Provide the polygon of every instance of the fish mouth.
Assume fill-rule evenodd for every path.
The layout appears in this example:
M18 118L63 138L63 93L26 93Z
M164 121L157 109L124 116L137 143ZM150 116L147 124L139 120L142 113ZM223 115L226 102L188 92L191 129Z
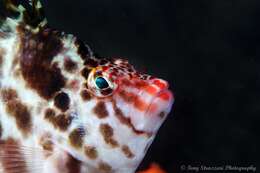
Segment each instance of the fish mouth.
M161 117L160 113L165 112L163 113L168 114L170 111L173 104L174 99L172 92L168 88L159 92L152 98L150 103L144 115L144 116L148 116L152 114L156 114L160 116Z
M174 97L172 91L168 89L168 87L161 90L146 100L148 104L147 107L144 112L138 115L138 113L134 112L132 112L132 116L131 117L134 127L139 130L144 131L148 133L156 133L170 112L174 101ZM139 97L144 97L147 95L143 92L141 93L140 93Z
M174 101L174 97L172 91L167 88L163 90L162 90L155 95L152 99L147 110L146 111L144 115L147 119L146 125L145 126L146 130L154 132L158 131L158 130L162 124L165 120L167 116L170 112Z

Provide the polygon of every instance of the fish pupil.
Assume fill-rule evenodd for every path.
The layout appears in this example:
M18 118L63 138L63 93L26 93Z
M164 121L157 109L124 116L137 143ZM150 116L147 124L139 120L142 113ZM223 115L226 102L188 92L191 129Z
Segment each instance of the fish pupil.
M109 85L107 81L105 81L107 80L102 77L97 77L95 81L96 85L99 89L105 89L109 87Z

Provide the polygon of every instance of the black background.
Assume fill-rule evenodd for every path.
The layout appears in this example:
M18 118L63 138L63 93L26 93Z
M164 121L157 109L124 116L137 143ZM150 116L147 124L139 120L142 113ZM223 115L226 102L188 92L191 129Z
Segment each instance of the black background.
M176 101L172 112L160 130L154 142L139 169L145 168L152 162L157 162L170 173L181 172L180 165L199 165L218 166L230 164L234 166L247 166L252 165L256 166L259 154L256 149L259 145L256 132L260 114L260 66L259 53L260 48L259 1L254 0L126 0L43 0L49 24L53 27L76 35L89 44L94 51L102 56L113 57L124 57L128 59L140 69L168 80L175 95Z

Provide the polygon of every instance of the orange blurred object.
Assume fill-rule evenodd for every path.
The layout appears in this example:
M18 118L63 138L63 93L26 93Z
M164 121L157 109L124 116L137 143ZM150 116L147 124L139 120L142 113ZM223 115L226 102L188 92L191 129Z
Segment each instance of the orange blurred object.
M166 173L158 164L154 163L152 163L148 169L144 171L140 171L136 173Z

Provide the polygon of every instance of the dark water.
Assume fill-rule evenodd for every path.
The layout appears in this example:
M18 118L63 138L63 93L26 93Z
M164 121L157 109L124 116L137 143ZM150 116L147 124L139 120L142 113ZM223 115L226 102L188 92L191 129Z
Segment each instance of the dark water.
M161 129L140 168L146 168L150 162L157 162L170 173L185 172L180 170L181 165L188 165L195 166L199 165L212 166L230 165L242 167L252 165L257 166L256 160L259 155L256 149L259 142L256 132L260 113L260 36L259 1L255 0L133 0L63 0L45 1L46 12L51 26L77 35L94 49L98 53L103 56L116 57L126 57L133 63L138 64L139 68L168 80L175 93L176 101L173 111Z

